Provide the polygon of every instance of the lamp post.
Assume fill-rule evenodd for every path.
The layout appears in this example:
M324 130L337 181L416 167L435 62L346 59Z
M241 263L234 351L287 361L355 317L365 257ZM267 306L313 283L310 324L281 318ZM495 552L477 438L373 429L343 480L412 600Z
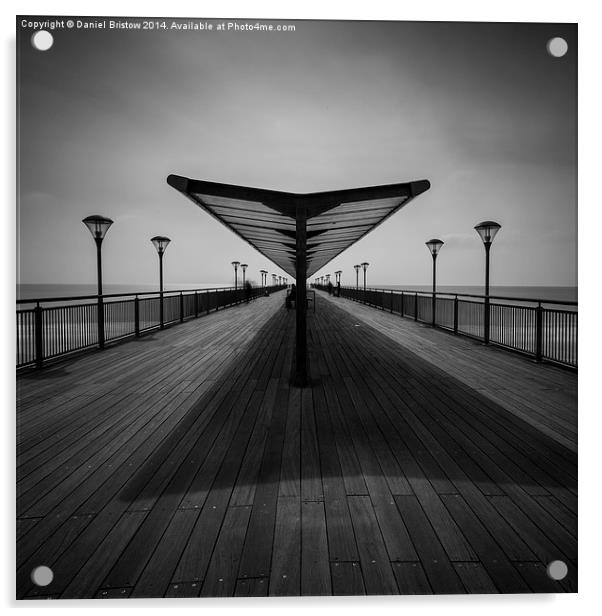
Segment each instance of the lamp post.
M260 270L261 278L261 282L262 288L266 286L266 279L267 271L265 270Z
M356 274L356 290L360 289L359 288L359 271L361 268L362 267L358 264L357 263L354 267Z
M248 264L241 264L240 266L242 270L242 285L243 289L245 287L246 277L246 270L248 266Z
M171 242L170 238L162 236L156 236L150 239L156 249L159 256L159 272L160 294L160 329L164 329L164 318L163 275L163 256L168 244Z
M240 262L236 261L234 261L231 263L234 268L235 276L235 291L237 288L237 278L238 268L240 264Z
M433 271L432 294L432 325L435 326L436 318L436 260L439 252L444 243L441 239L431 239L425 243L429 249L432 255L433 261Z
M90 231L96 244L97 254L97 276L98 312L98 340L100 349L104 347L104 313L102 279L102 257L101 250L102 242L109 228L114 223L111 219L98 215L92 215L83 219L82 221Z
M275 286L276 286L276 282L277 278L275 273L272 273L272 285Z
M366 271L369 265L369 263L368 262L364 262L360 264L363 270L363 282L364 292L366 292Z
M486 257L485 266L485 290L484 313L484 342L486 345L489 341L490 327L490 311L489 288L490 254L491 245L495 236L501 227L499 223L492 221L484 221L474 227L478 233L482 240L485 248Z

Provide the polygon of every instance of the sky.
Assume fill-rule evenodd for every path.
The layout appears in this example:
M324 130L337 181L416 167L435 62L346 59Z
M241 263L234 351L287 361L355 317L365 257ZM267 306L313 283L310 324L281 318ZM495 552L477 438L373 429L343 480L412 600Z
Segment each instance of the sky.
M173 239L165 254L165 280L171 283L227 283L233 280L232 260L249 263L247 278L260 282L259 269L285 274L246 243L166 184L169 173L206 180L295 192L312 192L427 179L432 187L315 275L341 270L343 284L355 284L354 263L369 261L369 286L430 284L432 261L424 242L435 236L445 241L436 265L440 285L482 285L485 252L473 225L490 218L503 225L492 247L491 280L493 285L577 285L576 109L577 26L564 24L520 24L294 21L295 32L216 32L220 20L208 20L214 31L155 31L59 29L54 31L54 45L47 51L34 50L30 41L32 29L18 28L18 283L94 283L96 249L81 219L95 212L115 220L102 246L105 284L154 284L158 277L158 258L149 238L163 234ZM556 59L546 52L546 42L557 35L568 41L568 54Z

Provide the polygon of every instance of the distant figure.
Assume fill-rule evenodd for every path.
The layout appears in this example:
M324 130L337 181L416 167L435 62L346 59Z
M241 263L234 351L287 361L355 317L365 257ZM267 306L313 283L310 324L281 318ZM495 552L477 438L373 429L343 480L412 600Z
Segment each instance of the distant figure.
M286 307L287 309L291 309L294 303L296 307L296 288L295 284L292 284L289 292L286 297L285 304L286 302Z
M333 286L331 282L329 281L327 286L328 294L331 295L333 294Z
M244 290L245 292L245 300L248 304L249 302L252 289L252 285L251 285L250 281L246 281Z

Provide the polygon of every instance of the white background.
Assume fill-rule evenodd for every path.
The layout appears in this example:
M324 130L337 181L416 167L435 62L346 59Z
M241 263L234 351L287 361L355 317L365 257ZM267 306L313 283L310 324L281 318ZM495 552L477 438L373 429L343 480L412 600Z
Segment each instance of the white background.
M1 267L3 300L0 304L3 409L2 446L2 548L0 579L3 607L18 609L23 614L45 611L77 610L79 614L111 609L113 614L127 611L190 609L224 613L244 610L247 616L285 610L354 614L365 614L367 609L394 614L404 610L428 615L443 612L448 616L459 614L536 614L557 615L599 613L602 584L601 534L602 530L601 466L599 453L602 449L602 405L599 392L601 281L598 250L601 232L601 120L602 31L601 12L593 1L537 1L471 2L462 0L397 3L374 0L364 3L340 3L310 0L303 2L155 2L111 1L83 3L55 0L55 2L5 2L2 11L2 97L4 133L2 176L3 199L0 232ZM15 203L15 16L21 14L216 17L304 19L381 19L385 20L578 22L579 26L579 300L580 321L579 532L580 563L578 595L540 595L334 598L158 600L16 602L14 598L15 524L14 434L14 311L16 238Z

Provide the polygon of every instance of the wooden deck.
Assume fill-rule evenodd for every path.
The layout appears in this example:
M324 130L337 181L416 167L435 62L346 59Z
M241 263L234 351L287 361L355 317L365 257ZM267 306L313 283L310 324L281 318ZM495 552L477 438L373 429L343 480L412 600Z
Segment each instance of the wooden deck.
M413 322L344 300L318 296L317 313L308 315L312 387L300 390L291 386L294 339L294 313L285 310L282 293L206 316L149 336L22 375L18 380L18 494L17 596L30 598L287 595L524 592L576 591L577 540L576 375L418 325ZM38 564L53 568L54 581L43 589L31 585L30 572ZM545 565L556 558L568 562L569 577L556 583L545 575Z

